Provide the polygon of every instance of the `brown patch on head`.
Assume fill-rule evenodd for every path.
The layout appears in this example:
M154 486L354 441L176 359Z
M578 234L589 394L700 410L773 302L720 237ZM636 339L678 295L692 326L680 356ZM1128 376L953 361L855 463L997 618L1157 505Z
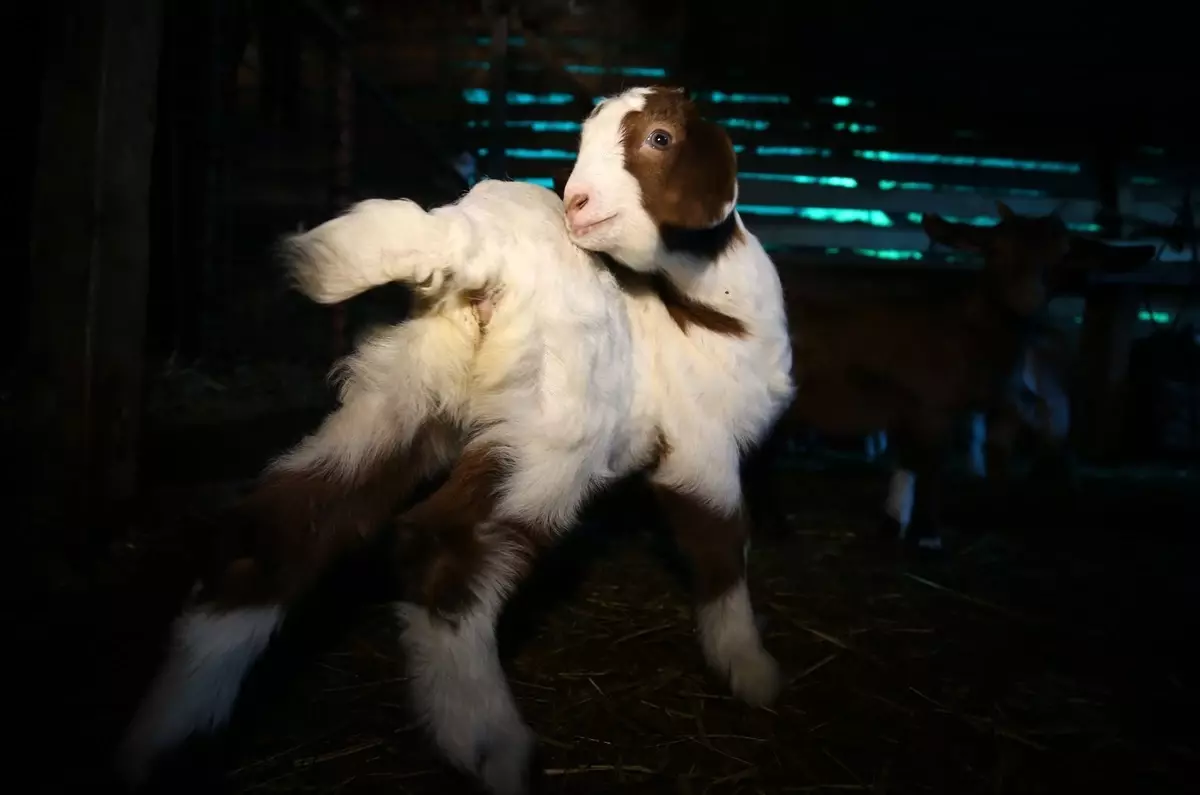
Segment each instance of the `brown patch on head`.
M444 617L459 614L475 601L474 584L489 560L498 554L517 557L526 564L540 540L551 534L537 532L535 528L514 523L497 523L492 520L500 486L507 472L507 463L487 448L476 447L466 450L452 470L448 479L434 494L402 515L397 522L395 559L399 567L406 599Z
M748 331L741 320L725 313L687 295L676 287L665 274L658 272L651 274L634 271L608 259L610 269L623 289L632 295L654 293L662 303L673 321L682 332L687 333L692 326L719 334L739 338L745 337Z
M681 89L655 88L646 95L644 109L627 113L621 123L626 168L637 180L641 188L643 206L659 226L690 230L708 229L725 220L724 210L735 200L737 172L736 156L727 133L720 125L702 118L698 110Z
M744 578L745 569L744 546L749 537L749 526L744 508L727 517L719 515L696 495L682 493L656 484L653 492L681 551L688 557L692 567L694 593L699 603L704 604L719 598Z
M983 281L994 298L1017 314L1026 315L1036 311L1045 303L1053 276L1061 266L1069 250L1070 236L1066 226L1057 214L1042 216L1024 216L1016 214L1005 203L997 202L1000 223L989 227L949 222L936 215L926 214L921 221L931 240L957 249L981 254L984 259Z

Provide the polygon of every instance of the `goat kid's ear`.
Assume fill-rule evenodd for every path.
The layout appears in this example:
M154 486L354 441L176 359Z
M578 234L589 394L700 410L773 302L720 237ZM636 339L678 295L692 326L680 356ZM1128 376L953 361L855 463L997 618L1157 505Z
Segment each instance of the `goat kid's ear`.
M1071 269L1116 273L1123 273L1141 268L1154 258L1158 249L1152 245L1115 246L1099 240L1071 235L1069 248L1062 264Z
M990 228L980 227L969 224L950 222L935 213L925 213L922 217L922 226L931 241L954 249L982 253L986 247L991 233Z

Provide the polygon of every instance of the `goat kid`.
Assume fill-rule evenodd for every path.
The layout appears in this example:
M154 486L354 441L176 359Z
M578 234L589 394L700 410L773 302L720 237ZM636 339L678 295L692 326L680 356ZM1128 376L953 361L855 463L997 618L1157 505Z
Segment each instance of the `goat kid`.
M413 284L425 307L418 317L366 340L342 365L341 406L309 437L270 466L243 509L251 522L249 541L203 582L173 629L174 647L130 726L121 759L133 779L143 775L152 759L193 731L214 729L228 719L242 680L294 603L338 552L372 534L423 476L450 469L435 494L400 515L391 528L405 593L397 610L412 671L413 700L444 755L495 793L524 793L533 744L496 658L495 624L501 608L542 547L570 527L587 496L628 474L644 470L682 550L693 563L700 642L709 662L749 704L770 702L779 688L778 667L759 639L744 578L748 536L738 469L742 454L762 439L792 395L790 347L779 278L769 257L736 215L736 161L728 136L676 90L639 87L602 101L583 124L578 161L565 187L566 205L550 191L527 184L483 181L457 203L427 212L407 201L368 201L285 244L298 289L317 302L336 303L389 280Z
M990 412L1008 398L1034 319L1043 308L1060 272L1092 267L1120 270L1145 261L1154 253L1151 247L1113 247L1071 236L1058 216L1021 217L1000 203L1000 223L989 228L948 222L936 215L924 215L923 224L932 241L984 255L984 265L970 290L948 300L908 302L877 301L849 306L834 302L804 301L794 313L798 393L780 428L809 427L830 435L865 435L885 428L897 460L885 506L884 532L926 548L940 548L939 517L942 466L948 452L955 424L973 411ZM925 483L919 495L915 488L917 481Z

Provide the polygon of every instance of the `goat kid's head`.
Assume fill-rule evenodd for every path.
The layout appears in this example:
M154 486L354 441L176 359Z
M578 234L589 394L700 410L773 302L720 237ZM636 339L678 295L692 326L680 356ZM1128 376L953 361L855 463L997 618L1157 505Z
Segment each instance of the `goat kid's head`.
M1057 214L1042 216L1020 216L1003 203L998 202L1000 223L986 227L947 221L937 214L924 214L922 224L931 241L959 250L977 253L984 257L983 278L988 288L998 301L1019 316L1034 315L1049 299L1048 275L1059 267L1069 251L1071 237L1065 224Z
M716 256L739 235L734 209L737 197L737 165L732 143L722 127L703 118L682 89L653 87L631 89L598 103L583 125L577 161L563 189L567 229L572 241L583 248L608 255L634 270L651 271L664 255L679 254L707 260Z
M1152 245L1117 246L1070 233L1057 213L1044 216L1020 216L1002 202L997 202L1000 224L988 227L949 222L934 213L923 216L923 226L932 241L957 249L981 254L985 259L985 277L1003 302L1017 314L1026 315L1034 313L1056 293L1082 287L1091 274L1130 272L1144 265L1155 256L1156 250Z

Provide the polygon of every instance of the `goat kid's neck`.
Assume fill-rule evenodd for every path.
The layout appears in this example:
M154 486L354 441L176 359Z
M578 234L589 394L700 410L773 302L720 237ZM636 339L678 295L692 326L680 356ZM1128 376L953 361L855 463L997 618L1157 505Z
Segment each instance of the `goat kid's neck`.
M764 270L774 268L762 247L742 225L735 210L731 215L733 225L733 233L727 243L718 251L701 253L664 251L659 261L660 272L679 293L694 301L700 302L748 321L761 311L763 290L769 288L771 280L764 277Z

